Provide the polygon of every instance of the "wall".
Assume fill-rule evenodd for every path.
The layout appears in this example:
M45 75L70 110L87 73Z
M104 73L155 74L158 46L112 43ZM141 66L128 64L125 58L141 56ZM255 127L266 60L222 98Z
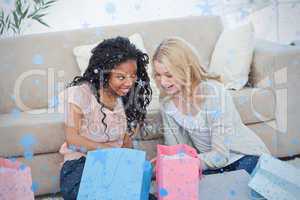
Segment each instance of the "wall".
M48 10L48 15L43 18L52 28L48 28L34 21L26 22L22 34L30 34L53 31L57 31L89 27L117 24L121 24L134 22L186 16L191 15L199 15L203 14L208 15L213 14L222 16L225 26L229 28L248 21L252 21L254 25L257 37L286 44L294 40L300 40L300 19L300 4L300 0L270 0L269 6L265 7L258 11L253 13L251 8L265 0L170 0L59 0L56 4ZM14 0L0 0L0 6L7 11L14 7ZM233 5L242 4L242 9L234 9ZM4 37L11 37L11 34Z

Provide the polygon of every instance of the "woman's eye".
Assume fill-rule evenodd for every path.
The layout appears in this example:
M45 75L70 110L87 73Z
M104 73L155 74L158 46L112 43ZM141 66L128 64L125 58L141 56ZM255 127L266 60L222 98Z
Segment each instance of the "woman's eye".
M136 75L132 75L131 78L135 79L137 76Z
M120 80L124 80L126 78L123 76L118 76L117 78Z

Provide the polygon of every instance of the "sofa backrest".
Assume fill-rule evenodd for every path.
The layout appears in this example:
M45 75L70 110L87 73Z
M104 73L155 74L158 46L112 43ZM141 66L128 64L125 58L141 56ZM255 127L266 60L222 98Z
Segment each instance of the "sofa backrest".
M144 40L145 46L150 56L161 41L170 36L178 36L183 38L189 42L195 47L199 54L200 60L203 66L208 66L209 61L216 42L223 28L222 23L220 18L216 16L190 16L188 17L162 20L112 26L89 28L74 30L28 35L12 38L0 39L0 61L1 65L0 82L1 91L0 100L0 113L8 113L15 109L23 111L32 109L47 108L49 104L55 103L55 97L57 93L66 83L70 82L75 75L79 75L79 70L73 54L73 48L80 45L91 44L106 38L117 36L128 36L134 33L140 33Z

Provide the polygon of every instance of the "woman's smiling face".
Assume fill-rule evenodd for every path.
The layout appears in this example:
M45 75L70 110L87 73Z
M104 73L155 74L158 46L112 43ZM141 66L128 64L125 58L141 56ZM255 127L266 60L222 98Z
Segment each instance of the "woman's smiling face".
M154 76L157 83L162 90L169 95L173 95L179 93L182 87L181 86L181 85L177 79L171 74L166 66L156 60L154 62Z
M136 81L137 79L137 74L136 76L137 70L137 65L136 60L126 60L128 61L123 62L118 65L111 71L109 79L109 89L117 95L120 96L125 96L130 90Z

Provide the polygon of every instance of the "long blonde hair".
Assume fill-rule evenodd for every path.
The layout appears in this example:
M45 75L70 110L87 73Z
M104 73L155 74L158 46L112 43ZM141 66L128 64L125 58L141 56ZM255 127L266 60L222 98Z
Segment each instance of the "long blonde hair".
M167 67L171 74L177 79L181 81L184 86L185 84L184 91L184 95L189 95L193 92L192 90L202 81L210 79L216 80L221 82L221 77L217 76L209 75L205 70L200 63L199 58L197 55L197 52L193 46L183 39L178 37L172 37L162 41L157 48L154 53L152 59L152 64L154 67L154 60L162 64ZM165 96L162 90L161 93Z

